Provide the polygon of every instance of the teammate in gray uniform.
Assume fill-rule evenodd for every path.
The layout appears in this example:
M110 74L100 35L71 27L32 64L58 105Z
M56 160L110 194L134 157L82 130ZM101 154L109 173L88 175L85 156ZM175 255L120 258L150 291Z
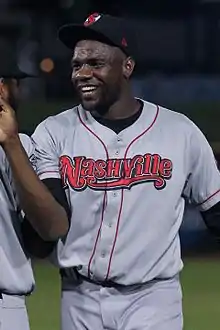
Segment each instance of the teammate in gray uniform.
M3 149L0 146L0 330L29 330L29 322L25 302L25 296L31 293L34 287L34 278L29 258L23 247L21 230L22 220L22 216L10 168ZM6 64L1 57L0 68L0 95L5 100L16 110L18 101L19 91L19 80L28 77L28 75L20 71L14 62L8 64L9 57ZM20 134L21 142L30 158L33 153L33 145L30 138L24 134Z
M183 329L182 298L179 274L183 266L180 249L179 234L186 198L196 204L201 212L208 227L219 237L220 231L220 176L210 145L196 125L183 115L134 97L131 90L130 81L135 65L133 57L135 53L134 39L125 21L105 15L93 14L81 25L70 25L62 27L59 33L60 40L73 51L72 66L72 81L80 98L80 105L54 116L49 117L39 125L33 135L35 147L37 173L41 180L36 176L17 136L17 128L12 109L0 99L3 110L0 120L0 140L13 170L23 208L30 223L41 237L56 243L52 259L60 269L62 280L62 330L83 329L144 330L179 330Z

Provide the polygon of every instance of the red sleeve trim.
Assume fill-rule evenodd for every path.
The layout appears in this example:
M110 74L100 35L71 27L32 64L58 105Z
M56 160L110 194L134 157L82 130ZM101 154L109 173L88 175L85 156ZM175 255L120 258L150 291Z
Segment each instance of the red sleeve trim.
M201 205L205 203L216 195L220 192L220 189L217 190L217 191L210 196L204 201L203 202L198 204L199 205Z

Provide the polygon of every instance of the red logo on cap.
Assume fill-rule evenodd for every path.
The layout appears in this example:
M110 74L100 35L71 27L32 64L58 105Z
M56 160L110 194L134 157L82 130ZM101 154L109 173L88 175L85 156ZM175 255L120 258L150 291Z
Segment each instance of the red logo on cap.
M124 39L123 37L121 42L122 46L127 47L128 46L127 42L125 38Z
M92 14L88 17L84 23L84 26L88 26L93 24L98 21L101 17L102 16L98 13L94 13Z

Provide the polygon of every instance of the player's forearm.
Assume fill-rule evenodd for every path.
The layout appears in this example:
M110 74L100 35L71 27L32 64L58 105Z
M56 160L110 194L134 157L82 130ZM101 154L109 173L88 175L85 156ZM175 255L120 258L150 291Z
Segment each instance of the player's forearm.
M38 178L31 165L18 136L3 144L3 148L5 152L12 170L13 176L15 181L18 194L20 200L21 206L32 225L43 239L48 240L55 240L66 235L69 225L68 217L63 207L57 202L44 184Z
M26 250L31 256L42 259L46 258L51 254L57 243L58 242L51 242L43 240L35 230L30 223L26 217L25 217L22 222L21 224L21 228L24 246Z

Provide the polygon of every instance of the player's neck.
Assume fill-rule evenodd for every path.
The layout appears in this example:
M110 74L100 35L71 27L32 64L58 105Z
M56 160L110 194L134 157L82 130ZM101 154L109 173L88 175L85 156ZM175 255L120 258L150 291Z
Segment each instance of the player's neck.
M140 103L131 95L125 95L127 96L123 97L112 105L109 109L109 111L102 117L104 118L112 120L122 119L130 117L136 113L139 109L140 107Z

